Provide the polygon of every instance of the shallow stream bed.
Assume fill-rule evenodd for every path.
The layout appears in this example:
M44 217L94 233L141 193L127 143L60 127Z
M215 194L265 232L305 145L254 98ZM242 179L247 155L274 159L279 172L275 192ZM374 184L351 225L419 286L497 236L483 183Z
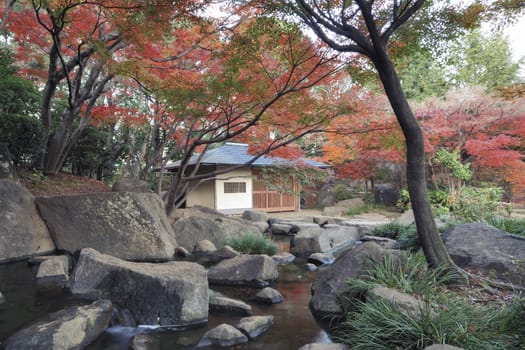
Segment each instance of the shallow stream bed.
M285 350L296 349L307 343L320 342L331 343L330 335L324 330L329 324L319 324L309 311L310 289L315 272L310 272L305 269L303 260L280 268L279 278L273 285L284 297L282 304L268 305L249 300L259 290L250 288L226 287L211 286L211 288L227 296L237 298L250 303L253 309L253 315L274 315L274 324L265 334L245 344L234 347L236 349L260 349ZM0 290L7 301L0 306L0 342L16 331L47 314L69 306L87 303L86 301L77 300L67 293L57 294L44 294L37 292L35 285L36 270L25 262L19 262L0 265ZM162 349L195 349L199 339L208 330L223 322L235 325L241 316L230 314L211 312L208 323L194 329L173 331L149 326L132 327L112 326L94 343L86 349L91 350L105 349L114 350L127 350L129 341L134 334L147 333L159 341ZM210 349L210 347L202 347L198 349Z

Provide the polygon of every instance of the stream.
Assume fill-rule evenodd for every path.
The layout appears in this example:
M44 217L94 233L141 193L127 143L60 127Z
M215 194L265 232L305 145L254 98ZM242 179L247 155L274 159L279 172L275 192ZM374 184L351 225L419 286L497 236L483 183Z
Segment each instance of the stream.
M259 290L251 288L227 287L211 286L212 289L230 297L237 298L249 303L253 309L253 315L274 315L274 324L268 331L252 341L231 348L240 349L261 349L284 350L297 349L303 345L316 342L330 343L331 339L327 331L329 324L320 324L312 315L309 309L311 283L317 272L307 271L304 266L306 261L298 259L295 263L279 267L279 278L270 286L279 290L285 299L281 304L267 305L249 300ZM67 293L43 294L37 291L35 285L36 267L29 266L26 261L0 265L0 290L7 301L0 306L0 341L32 322L50 313L69 306L88 303L87 301L79 300ZM127 350L131 337L136 334L145 333L158 340L162 349L197 349L196 344L206 331L224 322L235 325L241 317L233 314L210 312L208 323L196 328L176 331L148 326L130 327L112 326L96 341L86 348L90 350L106 349L111 350ZM210 349L213 347L200 347L198 349Z

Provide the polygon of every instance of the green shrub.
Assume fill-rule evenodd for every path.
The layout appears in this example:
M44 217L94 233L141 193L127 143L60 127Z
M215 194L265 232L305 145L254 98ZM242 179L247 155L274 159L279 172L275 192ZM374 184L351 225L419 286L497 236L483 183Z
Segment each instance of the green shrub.
M40 154L43 135L43 126L37 118L30 116L7 114L0 114L0 142L6 142L15 164L31 163Z
M461 189L456 198L451 199L452 211L455 217L462 221L469 222L483 221L491 217L496 213L504 192L500 187L474 187L466 186Z
M248 254L263 254L272 255L277 254L278 248L271 240L264 236L260 235L251 234L249 235L245 235L241 237L235 238L230 238L225 241L225 244L230 245L234 249L241 253Z
M509 217L494 216L487 219L486 222L491 225L501 230L505 231L509 233L518 235L525 236L525 219Z
M348 186L344 184L338 184L333 188L332 192L334 196L334 198L338 201L340 201L353 198L350 190Z

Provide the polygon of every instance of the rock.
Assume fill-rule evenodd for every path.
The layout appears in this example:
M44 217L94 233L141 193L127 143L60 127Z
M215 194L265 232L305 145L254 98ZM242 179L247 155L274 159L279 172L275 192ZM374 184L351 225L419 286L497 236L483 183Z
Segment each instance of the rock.
M334 206L324 207L322 214L323 216L334 217L339 217L344 216L344 215L348 209L344 207Z
M485 273L490 273L503 280L519 285L525 285L525 237L512 235L486 224L478 223L459 225L443 233L442 237L450 256L457 265L463 268L468 268L478 270Z
M61 349L80 350L85 348L103 333L110 324L112 312L112 303L107 300L99 300L89 305L73 307L53 313L44 321L38 322L17 332L8 338L4 345L6 350L19 350Z
M131 341L130 348L132 350L160 350L161 348L160 342L156 339L149 335L145 334L138 334L133 337Z
M312 263L306 263L305 266L306 270L310 271L314 271L318 270L318 266Z
M139 179L129 178L123 178L113 184L112 189L113 192L126 192L147 193L153 193L150 185L145 181Z
M366 242L366 243L354 246L340 255L334 264L326 268L322 273L318 274L312 285L312 298L310 304L313 313L317 316L340 316L343 310L340 304L340 293L346 288L346 280L363 276L366 272L369 265L369 258L379 262L383 257L385 253L383 249L378 245L372 242Z
M5 302L5 298L1 292L0 293L0 304L6 303Z
M50 257L42 261L39 266L36 278L36 283L38 288L47 290L54 289L62 289L68 287L69 281L69 257L64 255L62 256L58 256Z
M195 251L194 252L195 257L197 262L202 264L213 263L217 263L223 260L232 258L241 254L235 250L231 246L227 245L219 249L211 250L212 246L208 246L208 248L202 247ZM209 248L208 252L204 251ZM208 242L213 245L210 241L206 241Z
M260 291L255 295L254 300L270 304L276 304L281 303L284 299L280 292L272 288L268 287L266 287Z
M258 210L247 210L242 213L242 218L249 221L256 222L266 222L266 224L268 220L268 216L266 212Z
M270 328L273 323L274 316L268 315L270 316L254 316L241 318L239 322L236 327L246 334L250 339L253 339L265 332Z
M361 241L366 242L370 241L375 243L378 244L385 249L395 249L397 246L397 241L393 239L385 237L382 237L365 235L361 237Z
M304 230L294 236L291 242L291 253L300 257L307 257L314 253L319 253L334 252L354 243L359 237L358 230L352 227L339 226L329 227L325 226L324 228L312 228Z
M374 193L374 200L376 203L383 204L389 206L395 206L399 198L399 191L391 184L376 184L373 189Z
M234 313L239 314L245 316L250 316L252 313L252 307L246 303L242 301L230 298L224 296L218 295L212 294L214 295L210 295L209 302L209 306L210 310L217 311Z
M11 154L8 148L8 144L4 142L0 142L0 179L7 179L14 180L16 177L15 165L14 165Z
M335 258L332 254L326 253L313 253L315 254L311 254L308 258L308 262L310 262L316 265L329 265L335 262Z
M299 350L349 350L348 346L344 344L332 343L310 343L312 344L307 344L298 349Z
M280 265L285 265L293 262L296 258L293 254L285 252L281 252L272 256L272 260L273 258L275 262Z
M395 220L399 223L404 225L408 225L415 224L415 219L414 214L412 209L410 209L405 211Z
M128 262L87 248L82 250L76 267L72 275L71 290L74 295L89 299L107 298L120 306L129 310L137 322L141 324L158 325L184 326L199 324L206 322L208 317L208 286L205 269L196 263L184 262L170 262L158 264Z
M305 230L311 228L317 228L320 226L319 225L314 223L294 222L290 222L290 224L292 227L290 229L290 233L295 234L299 233L301 230Z
M237 285L250 286L254 286L258 287L267 285L269 281L277 280L278 274L277 268L272 258L266 255L240 255L235 258L224 260L212 267L208 270L208 279L210 284Z
M373 288L367 292L368 299L379 298L387 302L391 305L399 309L408 315L416 319L421 319L421 314L425 306L422 301L417 299L413 296L394 289L383 286L378 286Z
M433 344L433 345L426 347L422 350L463 350L463 348L461 348L445 344Z
M223 323L205 333L199 342L197 346L200 347L209 346L213 346L226 347L248 342L248 338L240 331L234 327L230 325Z
M252 222L252 225L258 228L259 232L261 233L265 233L269 230L270 226L268 222Z
M348 209L354 209L363 207L366 205L365 201L361 198L350 198L352 199L348 199L340 201L336 203L336 207L342 207Z
M261 235L260 229L249 221L238 218L226 216L208 208L197 206L185 209L178 209L170 218L175 235L178 244L188 249L192 249L196 242L203 240L209 240L218 248L222 248L228 238L238 238L247 235Z
M175 249L174 254L175 252L175 257L183 258L183 259L187 258L191 255L189 251L185 248L180 246L176 248Z
M292 225L291 224L283 223L273 223L270 225L270 229L272 234L281 235L286 235L291 234Z
M0 179L0 263L18 260L38 255L49 254L55 252L55 246L45 223L41 218L37 210L32 194L23 186L11 180L5 179Z
M216 247L211 241L207 240L202 240L194 244L193 253L196 254L207 254L215 252L217 249Z
M127 260L142 261L150 261L169 260L173 258L174 250L177 245L174 233L165 214L165 210L162 202L156 194L123 192L107 192L105 193L94 193L46 198L37 198L36 202L44 219L47 223L58 249L73 253L84 248L92 248L106 254Z

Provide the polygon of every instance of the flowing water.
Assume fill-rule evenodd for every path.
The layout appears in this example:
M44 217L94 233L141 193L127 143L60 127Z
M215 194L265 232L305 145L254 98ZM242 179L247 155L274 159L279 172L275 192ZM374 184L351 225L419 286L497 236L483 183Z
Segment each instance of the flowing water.
M243 345L235 346L234 349L260 349L285 350L296 349L307 343L320 342L331 343L330 335L324 329L329 325L318 323L311 314L308 306L310 299L310 289L315 273L307 271L304 267L304 260L280 268L279 278L273 285L284 297L282 304L268 305L250 301L251 297L257 293L258 289L231 287L210 287L228 296L244 300L252 305L254 315L274 315L274 324L268 331L254 340ZM67 293L42 294L36 291L35 284L36 270L25 262L19 262L0 265L0 290L4 295L6 302L0 306L0 341L4 340L11 334L35 320L67 306L82 304L86 301L77 300ZM235 325L241 317L237 315L211 312L208 324L188 330L169 330L146 326L132 327L112 326L94 343L89 346L88 350L106 349L111 350L127 350L129 341L134 334L147 333L160 342L161 349L195 349L199 339L208 330L223 322ZM210 347L202 347L198 349L210 349Z

